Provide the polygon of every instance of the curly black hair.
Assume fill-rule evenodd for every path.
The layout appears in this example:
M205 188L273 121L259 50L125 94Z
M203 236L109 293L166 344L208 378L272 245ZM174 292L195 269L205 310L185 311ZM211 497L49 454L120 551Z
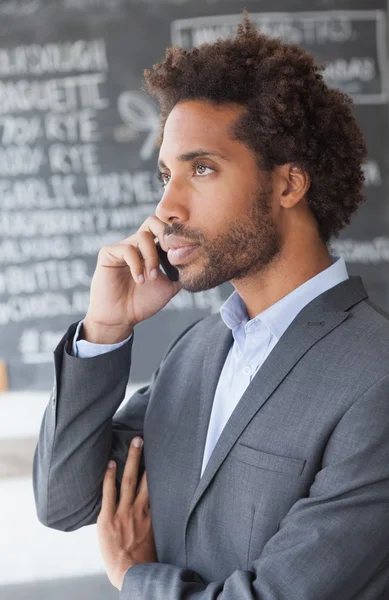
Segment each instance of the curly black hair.
M293 163L309 174L310 185L306 198L317 220L320 238L326 243L350 222L351 216L365 200L363 189L364 176L362 166L367 154L364 138L353 115L353 102L346 94L328 87L320 73L326 66L315 63L314 57L298 45L270 38L259 32L244 9L242 23L238 24L236 38L218 39L214 44L205 43L188 51L176 46L167 48L164 61L153 65L153 72L145 68L142 89L158 100L161 113L161 128L157 145L161 146L166 119L176 103L182 100L206 100L212 103L238 103L246 109L235 122L231 135L252 150L261 168L269 172L277 165Z

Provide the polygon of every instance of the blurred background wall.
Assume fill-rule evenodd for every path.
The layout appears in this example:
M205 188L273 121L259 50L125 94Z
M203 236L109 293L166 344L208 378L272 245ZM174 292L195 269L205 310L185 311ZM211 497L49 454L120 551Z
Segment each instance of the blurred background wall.
M154 101L139 91L143 69L163 59L166 47L175 44L188 48L234 34L244 7L265 33L303 45L319 60L327 63L326 81L353 96L356 116L367 139L369 157L365 169L367 202L339 238L331 242L334 252L345 257L350 274L361 274L371 298L389 311L388 84L387 1L379 0L195 0L0 0L0 390L0 596L2 600L28 598L117 598L117 593L104 576L94 525L72 533L51 532L36 520L32 494L31 463L40 423L54 380L53 351L70 324L84 317L87 310L90 284L99 248L131 235L154 210L162 191L156 177L158 109ZM197 295L182 291L159 314L138 326L131 378L126 397L148 380L168 344L188 323L217 311L233 289L227 284Z

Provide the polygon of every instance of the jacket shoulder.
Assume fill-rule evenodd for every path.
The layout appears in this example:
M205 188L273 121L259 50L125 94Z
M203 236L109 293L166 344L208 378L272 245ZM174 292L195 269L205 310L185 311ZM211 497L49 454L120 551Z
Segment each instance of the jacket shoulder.
M349 316L338 329L338 333L341 337L341 344L337 344L343 355L347 355L350 362L349 367L354 372L355 365L359 364L359 368L367 379L377 379L389 373L389 313L367 298L350 309Z

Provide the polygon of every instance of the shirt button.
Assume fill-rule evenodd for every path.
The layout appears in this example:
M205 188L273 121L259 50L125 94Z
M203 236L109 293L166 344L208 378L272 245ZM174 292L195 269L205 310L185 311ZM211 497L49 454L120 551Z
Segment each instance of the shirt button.
M249 366L245 366L243 369L243 373L246 375L251 375L252 371L251 367Z

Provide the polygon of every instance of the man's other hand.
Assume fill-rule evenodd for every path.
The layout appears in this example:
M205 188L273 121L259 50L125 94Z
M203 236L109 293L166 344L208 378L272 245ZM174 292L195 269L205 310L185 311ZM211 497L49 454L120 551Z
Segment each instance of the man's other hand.
M108 577L111 582L117 589L121 590L125 573L132 566L140 563L157 562L147 484L146 471L142 477L137 495L136 496L136 486L143 443L138 449L133 443L142 438L136 437L132 442L129 449L121 485L119 503L117 504L115 479L116 473L116 464L110 460L103 482L103 491L102 506L97 521L97 531L99 544Z

